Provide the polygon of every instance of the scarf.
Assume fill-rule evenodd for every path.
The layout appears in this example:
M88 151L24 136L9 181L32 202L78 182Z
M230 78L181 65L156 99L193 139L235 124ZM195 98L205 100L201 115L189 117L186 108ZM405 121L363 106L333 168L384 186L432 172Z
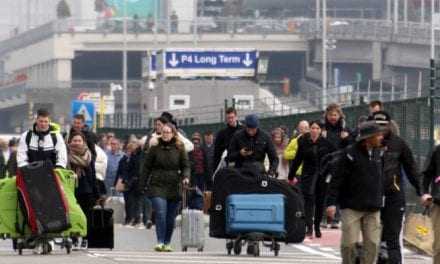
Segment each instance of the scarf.
M80 147L69 147L68 163L70 168L74 171L78 177L79 178L85 175L85 168L89 166L91 162L91 153L85 144L84 146Z

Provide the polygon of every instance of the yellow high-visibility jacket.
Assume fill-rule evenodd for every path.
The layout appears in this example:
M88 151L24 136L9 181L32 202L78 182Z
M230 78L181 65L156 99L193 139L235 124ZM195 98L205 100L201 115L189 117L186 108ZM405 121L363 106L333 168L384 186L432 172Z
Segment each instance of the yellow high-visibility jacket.
M294 159L296 156L296 155L298 148L298 140L301 135L291 140L288 145L284 151L284 159L289 160L289 161ZM296 174L298 176L302 174L302 163L301 166L297 169Z

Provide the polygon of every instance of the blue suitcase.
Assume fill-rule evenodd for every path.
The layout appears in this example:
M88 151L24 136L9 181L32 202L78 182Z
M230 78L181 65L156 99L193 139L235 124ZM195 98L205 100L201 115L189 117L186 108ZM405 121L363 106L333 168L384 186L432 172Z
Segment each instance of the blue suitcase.
M284 236L286 231L285 228L285 197L281 194L234 194L228 196L226 200L226 232L231 235L259 232L277 236Z

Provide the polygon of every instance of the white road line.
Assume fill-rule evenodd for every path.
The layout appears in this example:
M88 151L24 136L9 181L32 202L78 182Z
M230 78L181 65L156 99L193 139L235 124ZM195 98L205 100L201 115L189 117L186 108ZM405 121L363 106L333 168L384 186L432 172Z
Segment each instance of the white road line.
M225 260L214 259L212 260L202 259L196 260L178 259L174 260L161 258L149 258L141 259L119 258L115 258L114 261L127 262L131 262L154 263L198 263L205 264L203 263L216 264L233 264L242 263L251 264L255 263L264 264L288 263L292 263L291 259L286 262L280 262L279 259L272 259L254 258L248 261L239 260L239 262L227 259L229 258L225 258ZM309 259L300 259L301 263L322 263L322 259L317 259L313 260ZM333 263L329 262L327 259L326 263ZM339 263L339 261L335 261L334 263Z
M309 247L304 245L293 245L293 247L294 247L305 252L309 253L313 255L319 255L328 258L340 260L341 258L334 255L322 252Z
M328 247L320 247L320 251L321 250L325 252L330 252L337 253L337 252L334 248Z

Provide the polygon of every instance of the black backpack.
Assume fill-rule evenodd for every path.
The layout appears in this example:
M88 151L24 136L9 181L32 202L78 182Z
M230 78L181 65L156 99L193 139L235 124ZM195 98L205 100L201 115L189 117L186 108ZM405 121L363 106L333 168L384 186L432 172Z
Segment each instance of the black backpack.
M28 148L29 150L30 143L32 136L32 130L29 130L26 136L25 141ZM54 148L54 150L57 143L57 138L55 133L51 133L50 131L49 135L50 134ZM38 146L38 147L40 151L40 146Z

